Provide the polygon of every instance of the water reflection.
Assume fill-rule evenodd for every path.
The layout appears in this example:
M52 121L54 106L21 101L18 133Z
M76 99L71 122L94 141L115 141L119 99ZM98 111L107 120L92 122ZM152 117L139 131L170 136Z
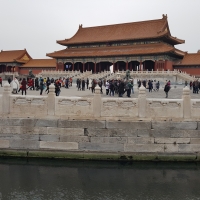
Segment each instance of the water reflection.
M59 200L66 199L107 200L118 200L143 199L154 200L161 199L163 200L168 199L185 200L200 199L200 165L195 163L148 163L144 162L128 163L102 162L47 160L32 160L0 159L0 199L19 199L21 200L34 199L41 200L39 199Z

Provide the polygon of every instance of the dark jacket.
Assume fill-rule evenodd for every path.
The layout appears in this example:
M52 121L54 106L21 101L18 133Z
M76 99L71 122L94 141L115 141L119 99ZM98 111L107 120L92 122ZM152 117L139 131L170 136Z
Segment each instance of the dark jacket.
M170 87L167 83L164 88L165 93L166 92L169 92L170 88Z

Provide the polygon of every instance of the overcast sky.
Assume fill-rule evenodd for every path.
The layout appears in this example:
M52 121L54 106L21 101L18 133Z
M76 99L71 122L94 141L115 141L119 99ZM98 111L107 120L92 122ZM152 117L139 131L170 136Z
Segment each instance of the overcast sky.
M176 47L184 51L188 51L190 53L196 53L200 46L200 0L0 0L0 50L16 50L26 48L32 58L47 58L45 53L49 53L66 48L56 43L56 40L61 40L72 37L76 32L80 23L85 27L114 24L131 22L158 19L162 18L162 14L167 14L169 26L172 36L174 36L185 40L185 44L177 45Z

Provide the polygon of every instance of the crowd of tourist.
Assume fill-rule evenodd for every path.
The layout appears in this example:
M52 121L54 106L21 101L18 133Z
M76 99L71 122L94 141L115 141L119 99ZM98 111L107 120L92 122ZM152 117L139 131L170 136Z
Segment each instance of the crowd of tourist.
M61 87L63 87L68 88L72 86L72 82L73 82L72 78L63 78L55 79L51 78L51 80L49 77L45 78L39 77L41 78L36 77L34 80L34 78L30 78L24 79L26 78L20 79L18 80L16 76L12 81L10 77L8 79L8 83L11 84L12 84L13 91L11 92L16 94L19 93L21 91L23 96L24 93L26 96L26 92L29 88L29 90L35 90L40 92L40 95L42 95L44 91L48 94L49 92L49 86L52 84L56 85L55 86L55 92L56 96L59 96L61 91Z
M73 80L72 78L64 78L54 79L49 77L45 78L39 77L41 78L35 77L37 78L30 78L24 79L26 78L20 79L15 78L12 81L11 78L8 78L8 83L12 85L13 90L12 92L17 94L21 91L22 95L26 94L28 89L33 90L39 91L41 96L44 92L49 93L49 85L54 83L55 87L55 92L56 96L59 96L61 92L61 88L63 87L67 89L72 86ZM113 96L117 95L118 97L122 97L126 94L127 97L131 97L131 93L134 94L134 81L135 80L131 79L127 81L122 79L120 80L92 79L83 79L78 78L76 81L76 86L78 91L84 91L89 88L93 94L95 91L95 86L99 85L102 94L105 87L106 95ZM158 92L160 88L160 82L155 80L138 80L137 84L138 90L142 85L150 92ZM193 93L198 94L200 87L200 83L197 79L193 82L189 82L185 81L185 86L189 86ZM166 98L168 98L168 94L170 90L171 86L171 82L166 80L166 83L164 87L164 91L166 94ZM0 84L2 87L2 80L0 76Z

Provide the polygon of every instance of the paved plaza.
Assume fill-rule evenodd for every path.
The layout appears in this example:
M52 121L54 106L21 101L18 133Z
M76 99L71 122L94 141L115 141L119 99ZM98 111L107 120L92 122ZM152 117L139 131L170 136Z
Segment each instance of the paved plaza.
M93 96L93 94L90 89L85 89L85 91L78 91L75 83L74 82L71 88L67 89L63 87L62 86L60 96L75 97L88 97ZM178 99L182 98L182 93L184 85L179 85L175 88L173 84L168 94L168 98L171 99ZM161 85L160 89L158 92L152 91L154 92L149 92L147 88L146 92L147 98L165 98L164 85ZM32 90L27 90L27 95L36 95L40 96L40 91ZM131 98L137 98L138 96L138 90L137 85L134 85L134 94L131 94ZM192 89L190 93L191 95L191 99L199 99L200 97L200 91L199 94L193 94ZM107 97L105 88L103 85L103 92L102 96L103 98L106 97L110 98L109 94ZM0 87L0 94L4 93L3 92L3 87ZM44 89L43 94L43 96L47 96L47 95ZM117 97L119 96L116 93L114 97L118 98ZM126 93L125 93L122 98L124 98L126 97ZM3 84L7 82L8 81L3 81ZM21 92L18 93L21 95ZM11 89L12 91L12 88Z

